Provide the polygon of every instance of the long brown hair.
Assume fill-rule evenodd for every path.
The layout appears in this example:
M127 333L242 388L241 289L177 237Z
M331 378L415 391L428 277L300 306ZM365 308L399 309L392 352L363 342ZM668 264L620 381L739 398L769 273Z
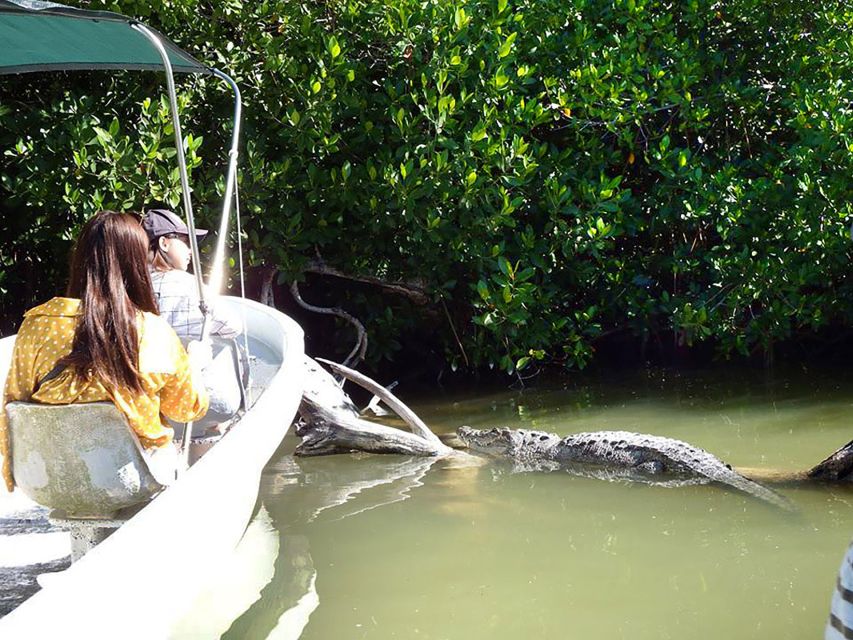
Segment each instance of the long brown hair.
M67 291L68 297L81 299L81 316L76 327L72 350L63 363L84 379L97 378L109 388L127 388L135 392L143 392L142 378L139 369L139 344L137 328L137 314L141 311L159 313L147 264L148 238L135 215L102 210L85 224L75 246L71 264L71 273Z

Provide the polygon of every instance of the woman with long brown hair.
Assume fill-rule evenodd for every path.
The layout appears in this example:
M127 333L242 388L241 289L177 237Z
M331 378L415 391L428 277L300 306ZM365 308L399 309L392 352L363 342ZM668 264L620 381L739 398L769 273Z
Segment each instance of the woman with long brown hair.
M2 402L22 401L52 404L70 404L111 400L126 417L145 449L170 448L174 431L161 416L182 422L196 419L206 413L208 400L199 372L209 355L201 348L188 356L175 332L158 314L147 264L148 239L136 216L103 210L85 224L73 253L67 297L57 297L26 312L16 342ZM8 490L14 489L5 410L0 410L0 452L4 456L3 473Z

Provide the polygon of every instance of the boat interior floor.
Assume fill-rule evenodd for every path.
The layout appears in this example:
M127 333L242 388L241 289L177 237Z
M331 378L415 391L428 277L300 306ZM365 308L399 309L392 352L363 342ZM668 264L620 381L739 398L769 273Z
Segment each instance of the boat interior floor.
M281 367L282 362L268 346L259 340L250 337L248 341L250 370L248 393L248 406L252 406L262 394L271 380Z
M231 429L239 425L240 420L247 410L251 408L266 389L272 379L279 370L282 362L266 344L250 336L248 340L249 382L246 390L247 402L246 407L242 408L234 418L214 429L210 429L203 435L193 435L189 459L190 467L202 457ZM175 439L180 442L183 438L184 428L183 423L172 423L175 430Z

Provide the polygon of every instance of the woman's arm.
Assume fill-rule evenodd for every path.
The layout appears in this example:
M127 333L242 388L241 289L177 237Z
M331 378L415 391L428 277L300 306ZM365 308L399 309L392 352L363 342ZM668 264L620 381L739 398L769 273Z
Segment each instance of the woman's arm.
M160 391L160 411L167 417L175 421L184 422L195 420L201 417L207 412L209 400L207 392L202 381L201 373L198 367L194 366L176 335L172 347L176 364L175 373L167 377L166 385Z

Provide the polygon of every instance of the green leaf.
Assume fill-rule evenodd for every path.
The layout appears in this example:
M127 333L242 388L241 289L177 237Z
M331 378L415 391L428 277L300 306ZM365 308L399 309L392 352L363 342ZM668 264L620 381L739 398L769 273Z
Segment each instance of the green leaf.
M455 11L454 16L454 24L457 31L463 29L469 23L470 19L463 8L460 8Z
M493 79L494 86L499 89L503 87L508 83L509 79L505 73L503 67L500 67L497 71Z
M99 127L93 127L93 131L95 132L97 141L103 146L105 147L112 142L112 137L109 132Z
M488 286L484 280L480 280L477 285L477 290L480 296L483 301L488 301L490 297Z
M499 364L502 370L506 371L509 373L511 373L513 369L513 362L507 354L501 357Z
M516 280L519 282L523 282L531 278L535 273L535 269L532 267L528 267L519 272L516 276Z
M509 278L511 278L514 276L513 269L511 263L503 256L498 257L498 266L500 270L503 274Z
M499 58L503 58L509 55L511 51L513 43L517 37L517 33L511 33L506 39L500 47L498 53Z
M327 42L327 49L333 59L337 58L341 53L341 48L335 36L331 36Z

